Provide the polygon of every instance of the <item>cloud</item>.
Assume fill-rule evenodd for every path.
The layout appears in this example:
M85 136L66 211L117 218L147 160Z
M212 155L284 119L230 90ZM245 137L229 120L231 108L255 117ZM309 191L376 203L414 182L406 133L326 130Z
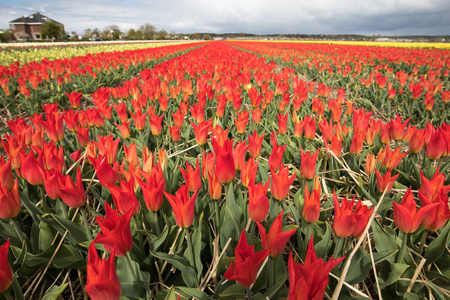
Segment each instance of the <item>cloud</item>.
M270 1L266 0L224 0L220 1L200 0L168 0L164 1L146 0L80 0L76 1L60 0L26 0L14 1L0 0L0 28L8 28L7 22L21 15L39 11L64 24L67 31L75 31L82 33L87 28L103 28L109 25L118 25L124 32L131 28L136 28L145 23L149 23L160 29L184 33L203 32L225 33L230 32L242 32L263 34L268 33L295 33L326 34L353 33L369 35L373 34L412 35L416 34L443 35L450 33L450 0L362 0L358 1L344 0L318 0L311 2L287 0Z

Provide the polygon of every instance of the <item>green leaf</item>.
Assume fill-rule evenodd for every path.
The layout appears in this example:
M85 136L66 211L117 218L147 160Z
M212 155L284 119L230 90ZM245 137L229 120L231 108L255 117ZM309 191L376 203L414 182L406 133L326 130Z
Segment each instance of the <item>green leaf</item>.
M233 285L224 290L219 296L221 298L225 298L242 299L246 297L245 289L237 283Z
M39 250L43 251L44 250L51 246L52 243L54 239L54 231L52 231L52 227L46 223L42 221L39 225Z
M383 288L396 282L409 267L409 264L395 263L391 264L391 268L388 279L387 279L384 283L382 279L380 279L380 287Z
M22 245L22 242L18 236L13 226L2 221L0 221L0 236L6 239L10 238L11 245L20 246ZM24 236L26 236L25 233Z
M177 300L177 296L176 296L174 287L172 285L169 290L165 298L163 299L166 300Z
M157 251L166 240L167 237L169 233L169 226L166 225L163 230L159 237L154 237L151 239L150 246L150 250L153 251Z
M149 283L150 283L150 275L148 272L144 272L140 270L140 265L135 261L130 259L132 269L131 271L126 262L126 257L118 257L116 267L116 272L122 288L122 295L128 298L139 299L148 299L151 294ZM133 275L129 272L133 272L135 277L137 281L132 281Z
M196 273L185 258L175 254L168 254L160 252L150 252L155 257L164 260L171 264L180 270L184 281L188 287L198 287L199 283L198 282Z
M65 284L61 286L56 285L51 288L44 296L42 299L43 300L56 300L64 291L67 288L68 284L67 282L66 284Z
M388 233L386 227L386 231L375 219L372 223L373 239L374 237L375 246L378 251L378 252L382 252L391 250L399 249L399 246L394 235Z
M444 252L446 247L449 245L450 241L450 222L447 222L446 226L444 228L441 233L436 239L431 242L426 251L424 256L427 260L426 265L428 265L434 262L441 257Z
M81 224L73 222L67 219L61 217L55 214L51 214L51 215L61 226L65 228L77 243L88 241L89 239L86 234L85 228Z
M260 293L257 294L253 296L253 299L256 300L260 300L273 299L284 284L288 277L288 275L284 275L286 276L282 276L280 280L271 288L265 293L264 294Z
M198 226L195 227L194 232L192 235L192 243L194 255L195 267L197 274L197 279L200 280L203 270L203 264L201 256L202 250L202 230L203 214L202 212L198 220Z
M365 280L369 273L372 268L371 258L369 253L365 254L364 248L360 247L355 254L350 265L349 270L345 279L349 284L356 284L361 282ZM374 261L375 265L379 264L395 254L397 250L392 251L388 250L388 251L377 253L378 252L373 252Z
M406 300L420 300L420 297L417 295L413 293L409 292L407 294L406 292L403 296L403 299Z
M181 287L177 287L177 290L179 290L181 295L185 296L186 297L192 298L200 300L211 300L211 298L205 293L197 288L191 288Z
M28 198L21 194L20 197L22 204L25 206L29 213L35 223L39 224L40 222L40 220L38 216L42 216L44 213L40 208L36 207L37 206L28 199Z
M52 262L51 266L58 269L73 268L83 268L86 266L86 262L79 252L74 249L73 246L62 244L56 254ZM38 266L46 266L51 258L54 254L56 250L57 245L52 245L45 250L41 253L36 255L35 254L27 253L23 259L23 263L29 267ZM26 251L26 248L23 250L17 247L11 246L11 251L16 259L22 257L23 251Z
M325 257L328 253L329 248L331 239L331 231L329 226L327 226L325 234L318 243L314 246L316 253L317 256L320 257Z

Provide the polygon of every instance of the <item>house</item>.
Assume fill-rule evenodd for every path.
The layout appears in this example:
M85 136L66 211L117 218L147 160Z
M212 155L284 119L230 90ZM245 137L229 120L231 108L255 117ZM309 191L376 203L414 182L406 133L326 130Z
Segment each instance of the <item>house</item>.
M52 22L60 26L61 26L62 32L64 32L64 26L63 24L45 16L38 12L31 15L21 17L9 22L10 28L13 35L14 39L21 41L28 40L41 40L46 37L41 36L42 25L47 22Z

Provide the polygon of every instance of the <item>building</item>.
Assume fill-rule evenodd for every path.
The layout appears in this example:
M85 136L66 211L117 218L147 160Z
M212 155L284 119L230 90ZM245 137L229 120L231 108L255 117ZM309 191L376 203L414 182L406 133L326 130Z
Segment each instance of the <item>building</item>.
M12 33L15 40L23 41L32 40L41 40L46 37L41 36L42 25L47 22L52 22L60 26L61 26L62 31L60 32L64 33L64 26L63 24L45 16L38 12L31 15L21 17L9 22L10 28Z

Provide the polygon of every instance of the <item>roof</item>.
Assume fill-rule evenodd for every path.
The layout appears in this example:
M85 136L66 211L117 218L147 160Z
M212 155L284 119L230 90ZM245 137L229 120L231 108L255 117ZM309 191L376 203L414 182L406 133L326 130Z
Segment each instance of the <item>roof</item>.
M64 25L63 24L45 16L38 12L31 15L23 16L14 20L9 22L9 24L42 24L48 22L52 22L57 24Z

